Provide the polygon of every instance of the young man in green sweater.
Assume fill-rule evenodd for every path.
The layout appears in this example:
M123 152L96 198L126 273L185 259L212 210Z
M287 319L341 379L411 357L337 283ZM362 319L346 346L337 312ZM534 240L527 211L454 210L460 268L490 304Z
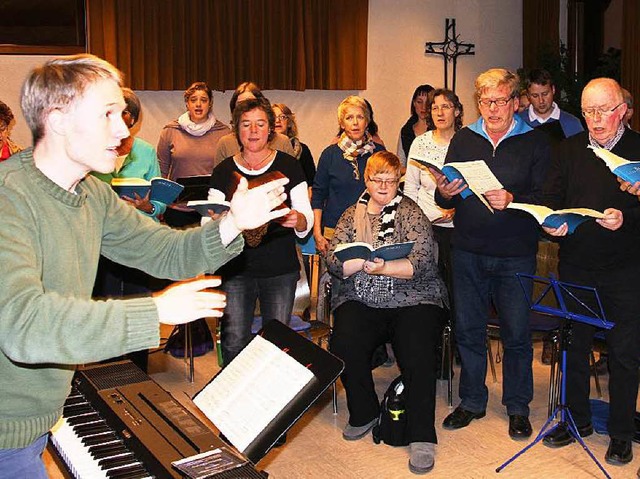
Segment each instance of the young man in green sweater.
M225 295L210 289L221 284L216 278L201 279L175 285L151 297L122 300L92 301L91 296L99 255L162 278L187 279L215 270L243 250L241 230L254 228L286 213L289 209L270 211L284 200L283 179L249 190L244 180L233 197L229 214L200 228L180 232L160 225L120 200L107 184L87 174L91 171L107 173L114 169L119 142L130 134L121 117L125 104L121 91L121 73L110 64L89 54L54 59L31 71L22 89L21 102L24 115L32 132L34 146L0 164L0 263L3 269L0 279L0 375L3 385L0 391L0 471L4 477L47 478L41 458L49 430L60 417L76 364L92 362L159 345L159 323L180 324L202 317L220 317L225 306Z

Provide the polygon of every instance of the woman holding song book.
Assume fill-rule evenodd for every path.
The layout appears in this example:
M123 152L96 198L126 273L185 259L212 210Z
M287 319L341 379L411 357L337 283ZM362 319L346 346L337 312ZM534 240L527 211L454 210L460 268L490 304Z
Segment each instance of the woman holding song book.
M228 201L233 196L239 179L243 177L247 179L250 188L275 177L288 177L289 183L284 187L287 198L285 203L291 210L287 215L253 230L244 231L245 247L242 253L217 271L223 281L222 288L227 295L227 305L221 325L221 345L224 364L230 363L252 339L251 328L257 301L259 301L264 326L270 320L278 320L286 324L290 321L300 269L300 265L296 251L296 237L305 237L313 226L313 214L309 201L307 184L300 163L294 157L272 148L270 143L275 134L275 116L268 100L255 98L238 102L233 112L233 128L240 151L224 160L213 169L210 182L209 200L224 196Z
M408 156L404 190L405 195L416 201L431 222L439 250L438 264L442 275L452 295L451 260L451 237L454 224L453 219L455 211L441 208L436 204L434 196L436 188L436 181L429 169L419 162L423 161L443 167L451 139L456 132L462 128L463 116L463 107L458 97L453 91L446 89L435 89L429 95L427 101L427 123L429 130L415 139L412 144Z
M410 471L423 474L433 467L436 438L434 423L436 378L435 353L448 301L445 286L439 275L436 263L437 249L429 221L415 202L405 197L397 190L402 164L396 155L387 151L374 153L368 161L364 173L366 189L357 202L344 212L338 222L330 244L327 259L333 282L332 307L335 319L330 350L346 363L341 378L346 391L349 420L343 431L344 440L362 439L376 424L379 413L379 401L375 391L371 368L372 355L378 346L391 341L402 376L406 397L406 407L410 444ZM415 242L407 257L389 261L356 259L340 261L334 253L338 244L364 241L376 247L386 244Z

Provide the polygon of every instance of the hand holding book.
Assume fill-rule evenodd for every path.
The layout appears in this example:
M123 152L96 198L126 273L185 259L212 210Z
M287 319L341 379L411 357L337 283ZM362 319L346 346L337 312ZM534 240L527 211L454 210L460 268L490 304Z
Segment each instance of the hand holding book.
M606 214L589 208L574 208L558 210L553 210L545 206L539 205L512 202L506 207L509 209L524 211L532 215L541 226L550 234L557 236L563 236L566 234L572 234L578 226L592 218L604 219Z

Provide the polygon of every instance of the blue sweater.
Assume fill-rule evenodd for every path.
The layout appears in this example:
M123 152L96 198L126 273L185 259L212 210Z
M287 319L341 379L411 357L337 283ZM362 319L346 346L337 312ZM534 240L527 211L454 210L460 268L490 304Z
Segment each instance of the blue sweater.
M498 145L495 149L487 134L482 130L483 118L457 132L452 139L444 163L484 160L505 189L513 195L513 202L540 204L545 175L550 159L550 149L547 137L544 133L533 130L519 117L515 116L516 125ZM538 224L531 216L508 210L490 212L475 195L463 200L458 194L447 202L436 190L436 202L443 208L455 208L454 227L452 242L454 248L478 254L502 257L536 255L539 230Z
M560 116L558 120L552 119L547 120L547 123L555 121L559 121L566 139L581 132L584 131L581 121L576 117L567 112L560 110ZM529 109L522 111L519 115L527 124L533 128L543 125L537 120L531 121L529 117Z
M365 189L364 178L364 171L368 158L372 155L362 155L358 157L358 166L360 174L359 180L354 179L354 170L352 164L344 159L342 150L336 143L326 148L322 153L319 160L317 170L312 189L312 209L322 209L322 226L334 228L343 212L350 206L355 203ZM383 146L376 144L374 152L386 150Z

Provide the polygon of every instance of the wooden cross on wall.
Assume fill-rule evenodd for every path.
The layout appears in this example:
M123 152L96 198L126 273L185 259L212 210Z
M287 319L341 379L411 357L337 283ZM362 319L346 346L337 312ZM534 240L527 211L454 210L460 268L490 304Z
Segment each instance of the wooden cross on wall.
M448 63L452 62L452 89L455 93L456 85L457 57L464 55L474 55L475 44L460 42L459 35L456 35L456 23L454 18L447 18L445 24L445 39L441 42L427 42L425 45L425 54L437 54L443 56L444 64L444 87L448 89Z

